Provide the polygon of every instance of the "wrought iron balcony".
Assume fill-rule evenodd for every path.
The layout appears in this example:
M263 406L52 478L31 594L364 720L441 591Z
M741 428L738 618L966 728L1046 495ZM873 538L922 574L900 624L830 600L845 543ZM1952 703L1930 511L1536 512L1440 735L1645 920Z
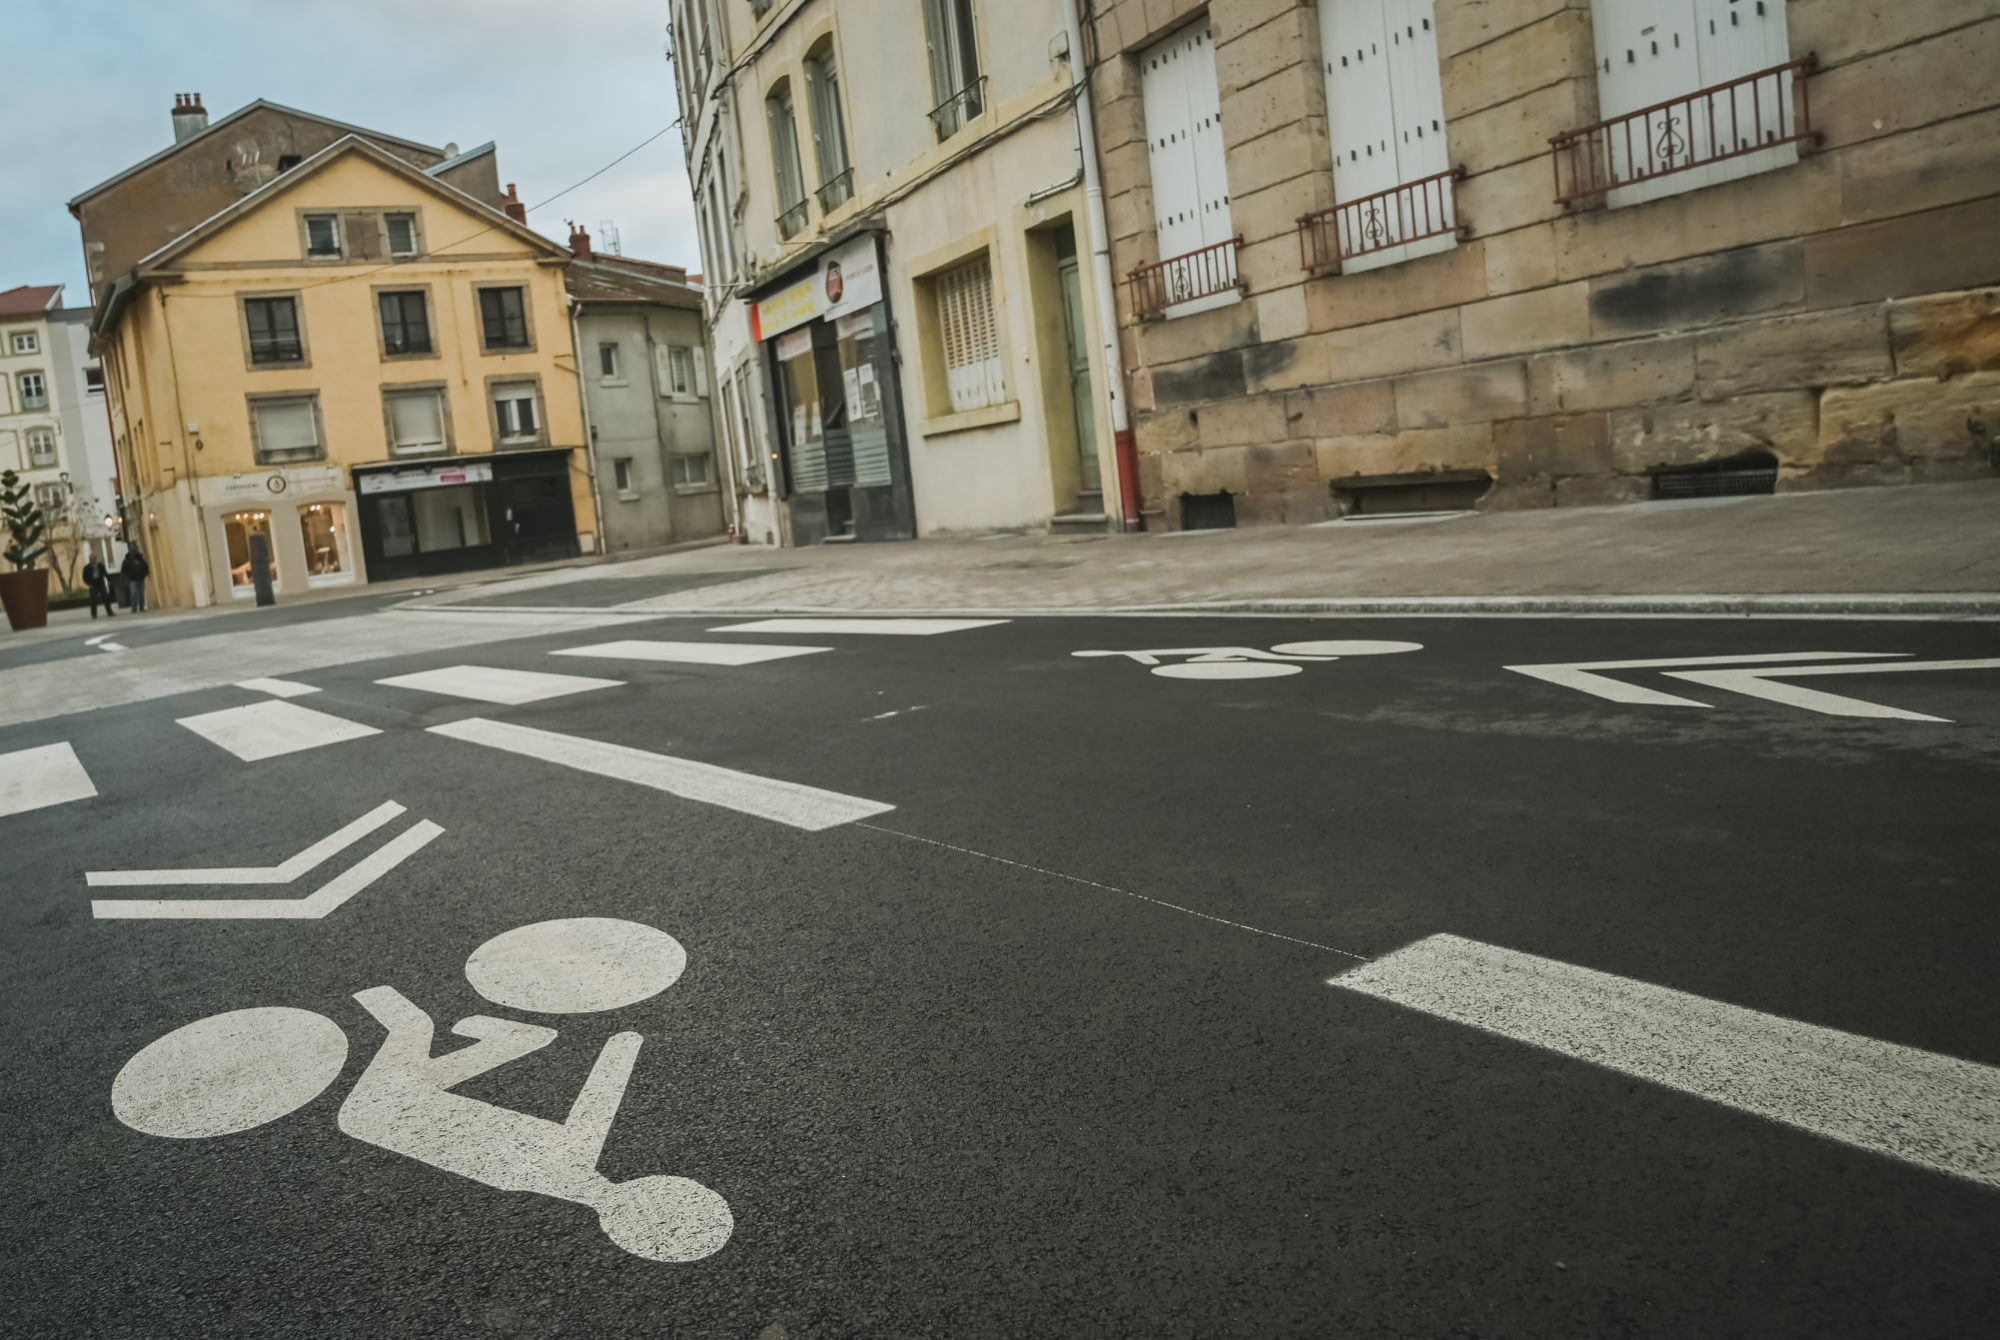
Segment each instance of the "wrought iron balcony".
M1246 288L1237 271L1237 253L1244 243L1241 235L1168 259L1135 268L1128 279L1135 316L1141 320L1159 317L1170 307L1233 290L1241 292Z
M1574 206L1615 190L1789 145L1805 151L1819 142L1811 127L1807 77L1817 70L1815 54L1552 137L1557 202Z
M987 77L980 74L963 88L950 95L929 113L938 139L945 140L983 112L985 106Z
M783 211L776 219L776 225L781 239L788 240L802 230L809 220L810 212L809 200L803 198Z
M1312 273L1341 273L1343 263L1410 243L1449 234L1466 235L1457 200L1457 184L1466 177L1462 166L1303 216L1298 220L1303 266Z
M849 167L822 184L815 190L822 214L830 213L853 197L853 169Z

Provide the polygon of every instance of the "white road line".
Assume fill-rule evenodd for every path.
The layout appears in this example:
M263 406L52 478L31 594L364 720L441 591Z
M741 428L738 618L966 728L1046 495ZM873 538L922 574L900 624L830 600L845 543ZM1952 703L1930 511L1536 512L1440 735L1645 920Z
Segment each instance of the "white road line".
M558 650L550 654L559 656L731 666L739 666L830 651L827 647L702 643L667 641L626 640Z
M181 719L177 723L244 760L255 761L382 733L376 728L281 701L267 701Z
M99 793L68 742L0 754L0 817L94 797Z
M521 705L576 693L621 686L619 681L481 666L462 665L377 680L378 684L503 705Z
M125 645L115 641L107 640L98 645L96 649L102 652L122 652L129 649Z
M2000 668L2000 659L1978 659L1927 661L1900 661L1876 664L1745 670L1671 672L1673 677L1827 715L1848 717L1948 723L1948 719L1775 681L1775 675L1790 678L1813 676Z
M83 645L90 647L94 647L116 636L116 634L108 632L91 637L85 640Z
M288 699L320 692L317 687L290 680L274 678L254 678L236 683L235 687L250 691L263 693L282 699Z
M618 745L480 718L428 728L434 733L665 792L689 800L720 806L808 831L818 831L893 811L893 805Z
M427 820L421 821L308 896L296 899L92 900L93 916L98 919L164 919L187 920L275 919L309 920L323 918L442 834L442 827Z
M1587 1062L1865 1150L2000 1188L2000 1069L1813 1025L1449 935L1435 935L1328 980L1330 984Z
M270 885L291 883L405 812L405 807L391 800L275 867L100 871L85 872L87 887L122 886L205 885Z
M1583 663L1561 663L1505 666L1507 670L1620 703L1639 705L1707 708L1710 704L1618 681L1593 671L1727 665L1745 665L1878 658L1903 654L1836 652L1801 652L1795 653L1648 659Z
M929 636L1008 623L1006 619L886 618L774 618L710 629L711 633L768 633L792 635L848 634L902 636Z

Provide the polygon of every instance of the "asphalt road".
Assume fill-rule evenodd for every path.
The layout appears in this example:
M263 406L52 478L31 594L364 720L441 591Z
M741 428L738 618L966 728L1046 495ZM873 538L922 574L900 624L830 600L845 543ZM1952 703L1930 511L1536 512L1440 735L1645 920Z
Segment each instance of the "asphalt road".
M1928 661L2000 658L1994 623L1599 619L1152 619L1024 620L925 637L714 631L728 620L652 620L286 675L317 692L287 700L232 686L0 728L0 799L10 757L67 743L97 795L0 816L0 961L7 1083L0 1090L0 1330L18 1335L691 1335L1986 1336L2000 1312L2000 1089L2000 880L2000 666L1794 678L1781 682L1942 720L1839 716L1641 667L1611 678L1705 706L1621 703L1507 669L1530 664L1850 652ZM450 1164L487 1137L475 1117L423 1127L402 1150L344 1132L343 1107L386 1037L354 993L391 985L438 1024L491 1015L554 1027L553 1043L455 1086L453 1094L559 1123L614 1033L644 1036L597 1167L605 1178L688 1177L726 1200L734 1229L712 1256L667 1264L619 1248L584 1203L489 1185ZM154 1040L211 1015L268 1006L324 1015L348 1041L337 1079L261 1125L204 1139L146 1133L113 1110L113 1084ZM687 955L672 987L603 1013L525 1014L475 990L467 958L509 929L566 918L616 918L668 932ZM1408 973L1479 1017L1344 986L1441 935L1566 966L1526 987L1555 1042L1524 1040L1482 975ZM422 820L443 830L319 919L102 919L92 898L299 898ZM433 730L477 719L713 765L703 801ZM85 872L277 865L391 800L407 811L287 887L91 888ZM177 721L278 701L379 733L249 762ZM1829 1061L1776 1121L1754 1096L1763 1077L1845 1045L1783 1021L1963 1062L1932 1089ZM1295 666L1268 679L1173 678L1112 650L1283 647L1330 640L1420 645L1327 661L1208 661L1198 674ZM514 706L377 681L466 665L618 681ZM831 648L754 665L651 663L550 653L622 639ZM894 807L811 831L744 811L796 804L739 773ZM1883 1088L1925 1130L1903 1142L1842 1137L1842 1112ZM167 1110L255 1089L247 1070L160 1099ZM1706 1033L1682 1009L1695 996L1724 1010Z

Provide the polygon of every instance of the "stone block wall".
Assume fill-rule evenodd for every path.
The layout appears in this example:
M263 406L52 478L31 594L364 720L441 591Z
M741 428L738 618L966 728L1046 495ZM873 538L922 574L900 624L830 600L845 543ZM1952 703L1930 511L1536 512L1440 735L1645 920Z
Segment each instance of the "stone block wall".
M1777 457L1780 489L1962 477L1993 472L2000 427L2000 79L2000 17L1991 0L1790 0L1792 54L1819 57L1809 88L1818 149L1777 170L1622 208L1567 209L1556 203L1549 137L1598 118L1590 0L1435 0L1450 158L1468 171L1459 199L1470 237L1446 251L1364 273L1313 277L1302 269L1297 218L1334 200L1315 2L1299 0L1112 0L1095 6L1089 48L1115 273L1157 260L1137 52L1205 12L1212 30L1245 300L1189 316L1136 322L1122 284L1119 310L1149 524L1178 526L1180 494L1231 491L1241 523L1311 521L1338 514L1341 481L1485 472L1495 481L1482 507L1600 504L1650 497L1653 472L1758 451Z

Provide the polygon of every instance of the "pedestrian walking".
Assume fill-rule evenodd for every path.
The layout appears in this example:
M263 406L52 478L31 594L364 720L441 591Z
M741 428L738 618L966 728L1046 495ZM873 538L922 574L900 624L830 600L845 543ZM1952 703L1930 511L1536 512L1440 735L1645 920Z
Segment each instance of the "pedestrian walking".
M134 546L129 548L120 570L127 582L129 608L135 613L146 611L146 582L150 574L150 564L138 548Z
M115 617L109 568L100 560L94 558L82 569L82 575L89 592L91 618L96 620L99 602L103 604L106 617Z

